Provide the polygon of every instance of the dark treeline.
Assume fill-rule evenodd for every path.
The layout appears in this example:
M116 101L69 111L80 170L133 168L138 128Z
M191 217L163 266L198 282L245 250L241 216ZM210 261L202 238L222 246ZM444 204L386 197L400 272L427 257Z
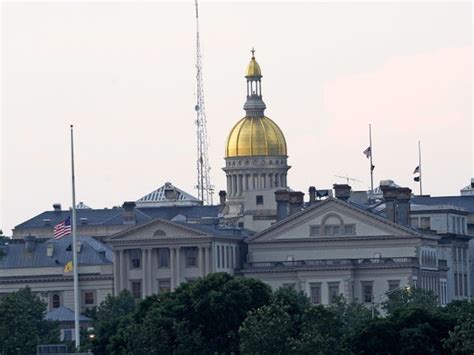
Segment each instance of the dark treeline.
M269 286L257 280L230 276L224 273L216 273L199 280L183 284L174 292L151 296L137 302L129 291L124 291L116 296L110 296L98 307L87 313L93 319L94 333L82 332L82 351L90 350L95 354L382 354L474 354L474 302L456 301L445 307L438 307L436 298L430 293L416 288L408 290L401 289L390 293L386 302L380 305L383 315L357 303L348 303L342 298L328 306L312 305L306 295L285 287L273 292ZM0 354L33 354L37 343L58 343L59 331L58 323L43 321L46 305L28 289L24 289L3 298L0 302Z
M398 290L388 295L388 299L382 306L383 316L360 304L348 303L341 298L330 306L312 305L306 295L285 287L273 292L265 283L249 278L236 278L224 273L217 273L200 280L181 285L175 292L155 295L136 303L130 293L125 291L115 297L110 296L90 315L94 318L95 340L84 345L96 354L474 354L474 302L460 301L454 302L445 307L438 307L436 298L432 294L420 289Z

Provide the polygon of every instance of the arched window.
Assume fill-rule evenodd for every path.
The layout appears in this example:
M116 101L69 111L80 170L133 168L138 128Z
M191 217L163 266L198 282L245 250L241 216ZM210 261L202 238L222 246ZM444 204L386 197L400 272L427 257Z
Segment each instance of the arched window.
M154 237L159 236L166 236L166 234L163 230L159 229L155 231L153 235Z

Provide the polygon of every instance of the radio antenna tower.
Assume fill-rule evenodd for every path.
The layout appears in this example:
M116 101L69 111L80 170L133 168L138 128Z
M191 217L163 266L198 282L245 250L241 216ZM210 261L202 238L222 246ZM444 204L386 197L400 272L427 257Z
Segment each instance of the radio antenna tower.
M208 205L213 203L212 195L213 193L213 188L210 181L210 170L208 152L208 147L207 126L205 110L202 69L202 63L200 43L198 7L198 1L195 0L196 22L196 78L197 84L195 112L196 110L197 142L197 174L198 180L197 184L198 194L198 198Z

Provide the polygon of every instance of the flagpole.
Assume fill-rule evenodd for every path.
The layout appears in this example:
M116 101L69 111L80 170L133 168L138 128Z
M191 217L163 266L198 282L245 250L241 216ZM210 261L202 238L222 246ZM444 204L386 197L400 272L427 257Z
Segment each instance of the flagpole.
M419 159L419 165L418 163L419 169L419 183L420 197L422 194L422 174L421 157L421 142L419 139L418 143Z
M371 192L370 194L372 198L374 189L373 184L373 165L372 161L373 151L372 147L371 128L371 124L369 124L369 137L370 155L370 170L371 188Z
M78 273L77 246L76 233L76 212L75 189L74 154L74 144L73 125L70 126L71 132L71 159L72 181L72 233L73 255L73 270L74 278L73 276L74 290L74 311L75 319L74 317L75 331L75 344L77 350L80 346L80 336L79 313L80 312L79 305L79 296Z

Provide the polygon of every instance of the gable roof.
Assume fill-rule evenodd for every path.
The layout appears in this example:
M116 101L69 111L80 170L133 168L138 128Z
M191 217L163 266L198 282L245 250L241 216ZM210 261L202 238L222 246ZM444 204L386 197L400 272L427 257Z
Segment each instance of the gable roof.
M371 218L395 228L400 230L411 235L417 236L421 236L423 235L415 230L415 229L398 224L376 214L369 212L363 208L354 205L332 197L328 197L326 200L318 201L303 210L293 214L284 219L277 222L268 228L256 234L252 237L247 240L252 241L264 235L281 227L294 220L302 217L310 212L332 203L342 206L365 216L366 217Z
M73 256L71 245L72 241L72 236L67 236L59 240L51 239L46 241L36 240L34 250L31 252L27 251L25 242L22 240L10 241L8 245L2 246L2 250L6 253L0 261L0 268L4 269L9 268L55 267L63 266L68 262L72 260ZM90 237L77 237L78 241L82 242L81 250L78 254L78 262L80 266L91 265L105 265L113 263L113 253L110 247ZM50 243L54 245L52 258L47 256L47 245Z

